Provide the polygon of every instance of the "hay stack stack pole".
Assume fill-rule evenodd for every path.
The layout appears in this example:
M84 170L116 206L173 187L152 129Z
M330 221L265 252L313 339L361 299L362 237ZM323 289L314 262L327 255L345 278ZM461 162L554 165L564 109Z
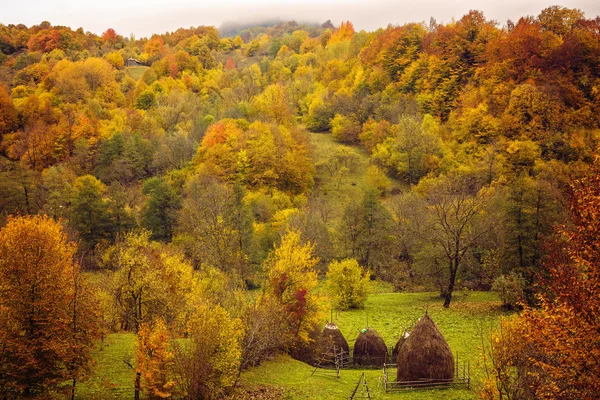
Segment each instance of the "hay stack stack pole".
M353 353L353 358L354 364L365 366L375 366L379 367L383 366L387 359L388 355L388 351L387 346L384 341L375 329L371 328L366 328L361 331L358 336L355 343Z
M421 380L428 381L432 383L443 382L452 382L455 368L453 355L445 339L432 319L426 313L419 321L412 330L400 348L397 359L397 382L412 382Z
M346 353L346 358L349 353L349 346L345 338L336 324L332 322L328 322L323 330L318 344L320 349L320 355L326 355L322 361L322 365L334 365L336 357L339 357L342 351Z

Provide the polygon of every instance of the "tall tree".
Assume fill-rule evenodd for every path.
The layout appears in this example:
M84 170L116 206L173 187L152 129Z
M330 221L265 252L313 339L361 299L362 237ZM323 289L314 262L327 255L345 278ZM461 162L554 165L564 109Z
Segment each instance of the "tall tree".
M184 201L179 220L180 234L178 238L191 254L200 267L207 266L215 267L225 271L234 272L245 278L249 251L251 230L252 226L249 211L243 203L243 189L239 186L232 187L218 182L214 178L202 177L195 177L190 181L186 193L187 197Z
M149 323L159 317L163 318L171 330L175 332L182 332L191 308L192 297L196 287L196 280L192 273L192 266L179 255L175 254L162 244L149 241L150 232L142 231L138 233L128 233L121 242L109 248L104 256L106 266L116 271L112 276L112 288L117 307L120 313L122 327L129 330L138 331L143 323Z
M147 398L153 400L162 399L171 397L174 388L176 384L172 377L172 368L174 364L174 353L169 350L169 331L164 321L159 318L152 325L144 323L139 330L136 351L136 364L142 380L142 390Z
M378 191L371 189L365 192L360 202L351 202L346 208L342 217L342 234L346 249L347 256L358 260L360 264L373 269L377 274L382 266L386 264L386 251L390 243L390 226L392 219L391 215L382 204L378 197Z
M444 299L444 307L450 307L453 291L455 287L457 275L462 266L466 254L477 242L480 237L486 233L486 225L477 223L483 212L489 197L487 188L482 188L474 181L467 176L457 176L441 177L428 192L427 197L430 219L427 227L423 234L434 246L440 249L446 263L447 277L447 285L442 292Z
M91 361L90 351L92 347L95 327L92 300L73 258L75 251L74 243L68 242L59 224L45 216L9 218L7 225L0 232L0 327L0 393L9 398L46 398L53 392L70 390L64 383L69 379L73 379L73 387Z
M303 245L300 240L300 234L290 230L282 239L281 244L275 247L264 264L264 268L267 278L267 293L275 299L284 308L287 325L287 334L292 338L291 342L298 346L309 342L309 335L319 321L320 308L318 296L314 290L318 282L315 266L319 260L312 256L313 246L309 243Z
M243 327L240 320L231 316L224 308L218 305L211 305L203 302L197 308L191 317L188 326L188 333L190 340L176 347L176 368L179 378L179 385L181 389L191 399L215 399L223 397L237 382L242 353L240 344L243 336Z
M172 189L164 178L154 177L145 181L142 188L142 192L148 197L142 216L143 224L145 228L151 230L153 239L160 239L170 241L173 234L173 228L176 218L176 213L180 206L181 200L179 195Z
M73 185L74 189L74 196L72 202L72 216L71 221L73 225L77 230L88 248L93 248L102 238L109 238L112 236L109 228L110 224L110 216L108 212L108 204L104 197L106 189L105 185L101 181L90 175L85 175L76 179Z

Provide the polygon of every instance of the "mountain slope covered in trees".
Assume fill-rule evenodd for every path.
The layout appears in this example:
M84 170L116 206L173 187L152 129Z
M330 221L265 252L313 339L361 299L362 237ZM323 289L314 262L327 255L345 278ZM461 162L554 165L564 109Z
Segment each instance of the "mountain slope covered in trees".
M145 350L136 352L147 395L227 393L240 372L283 350L303 360L332 300L346 295L317 290L318 281L345 259L357 260L359 281L366 276L391 283L396 290L438 290L449 308L456 289L498 290L507 308L548 299L543 279L559 279L545 260L561 242L549 240L558 225L569 226L568 187L588 174L596 159L600 134L600 17L587 17L578 10L554 6L502 26L475 10L448 24L413 23L357 33L351 23L313 25L288 22L236 29L221 36L215 27L198 26L139 39L123 37L110 28L101 35L43 22L37 26L0 25L0 219L3 235L19 237L31 222L51 230L55 239L65 234L77 264L92 277L89 284L73 282L71 298L101 305L93 317L96 332L129 331L139 333L139 349L155 346L157 361ZM59 379L40 372L17 385L0 369L0 390L16 397L66 389ZM47 365L60 365L61 379L73 378L73 387L88 365L85 360L66 361L66 350ZM0 301L0 320L14 318L14 303ZM8 366L20 361L0 348L0 360ZM189 346L169 347L164 344L181 337L189 338ZM9 274L11 253L7 252L0 271ZM196 329L211 330L211 337L191 334ZM186 379L167 378L168 373L185 375ZM153 375L158 365L168 371ZM25 362L42 363L30 356Z

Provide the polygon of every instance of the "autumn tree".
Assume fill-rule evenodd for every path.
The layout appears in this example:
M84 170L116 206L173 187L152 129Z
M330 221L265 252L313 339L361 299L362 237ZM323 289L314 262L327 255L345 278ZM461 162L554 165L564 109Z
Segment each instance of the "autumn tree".
M328 293L332 297L335 307L340 310L363 308L368 295L369 273L364 271L355 259L347 259L340 261L334 261L329 264L326 277L327 281L326 285L328 289Z
M320 313L320 300L314 290L318 282L315 266L319 260L312 256L313 247L310 243L302 244L299 233L290 230L282 239L280 245L275 247L263 265L267 279L267 293L275 299L284 309L287 327L287 334L291 336L293 345L297 346L308 343L310 339L310 334L319 321Z
M114 29L110 28L104 32L101 36L102 41L111 45L111 46L115 44L117 41L117 34Z
M76 382L83 378L92 361L90 353L95 332L93 298L80 274L78 265L73 262L75 244L67 241L60 224L45 216L9 218L7 225L0 232L0 359L0 391L9 398L49 397L54 392L74 391ZM73 382L71 386L63 385L68 379Z
M17 112L7 91L4 86L0 85L0 140L5 133L9 133L17 129Z
M121 328L137 332L143 324L162 317L172 332L183 332L187 320L192 306L192 298L196 289L196 280L193 274L193 268L183 257L171 251L165 246L158 243L149 241L150 232L142 231L138 233L128 233L121 242L107 249L104 255L103 264L105 268L114 270L111 277L111 288L115 302L120 314Z
M598 253L600 226L598 215L600 204L600 174L596 160L596 164L587 176L572 183L569 192L569 202L570 224L565 224L557 228L558 235L549 241L545 267L546 278L541 277L539 308L526 306L522 314L510 321L505 322L491 343L491 368L485 398L512 397L520 393L529 398L594 398L600 391L599 379L600 373L600 344L598 340L600 300L600 259ZM518 367L516 377L509 370Z
M374 160L411 185L416 183L429 172L437 168L441 151L441 142L437 132L439 128L436 121L427 114L421 121L419 118L403 116L398 123L391 128L395 134L385 139L372 150Z
M168 329L164 321L159 318L152 325L148 323L143 323L138 333L137 344L135 354L137 370L139 371L141 379L141 388L146 398L154 400L167 398L171 397L174 388L176 384L172 377L172 372L174 364L174 354L169 348L169 334Z
M175 347L175 367L179 390L194 399L215 399L227 394L237 381L241 357L241 348L240 343L243 336L243 327L240 320L231 316L223 307L202 301L192 315L187 327L188 341L178 343Z
M293 114L290 106L290 102L284 88L281 84L274 84L267 87L262 93L255 97L253 104L259 113L261 119L279 124L289 124Z
M244 334L241 343L241 354L240 373L245 369L259 365L263 361L271 358L278 353L284 351L289 345L290 338L286 329L286 321L283 308L272 296L264 295L252 298L246 293L246 300L241 314L241 318L244 328Z
M241 186L232 186L220 183L213 178L198 176L191 179L188 184L186 191L186 196L179 217L179 233L176 237L176 241L182 245L190 255L198 267L214 267L226 272L235 274L239 277L247 277L248 257L250 251L252 222L249 211L243 202L244 191Z
M353 25L350 21L344 21L346 22L341 22L340 26L336 29L328 43L328 44L332 44L351 39L355 33Z

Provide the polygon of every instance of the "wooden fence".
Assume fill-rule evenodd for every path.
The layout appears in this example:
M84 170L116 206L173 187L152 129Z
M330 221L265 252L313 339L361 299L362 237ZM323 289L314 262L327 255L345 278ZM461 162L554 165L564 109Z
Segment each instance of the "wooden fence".
M389 379L388 372L390 368L395 368L397 364L385 364L383 370L383 385L386 393L404 390L425 389L429 389L455 387L462 387L470 390L471 383L470 376L470 362L465 362L459 364L458 354L456 357L455 374L453 379L420 379L416 381L403 381L399 382L395 381L395 375L392 381Z

